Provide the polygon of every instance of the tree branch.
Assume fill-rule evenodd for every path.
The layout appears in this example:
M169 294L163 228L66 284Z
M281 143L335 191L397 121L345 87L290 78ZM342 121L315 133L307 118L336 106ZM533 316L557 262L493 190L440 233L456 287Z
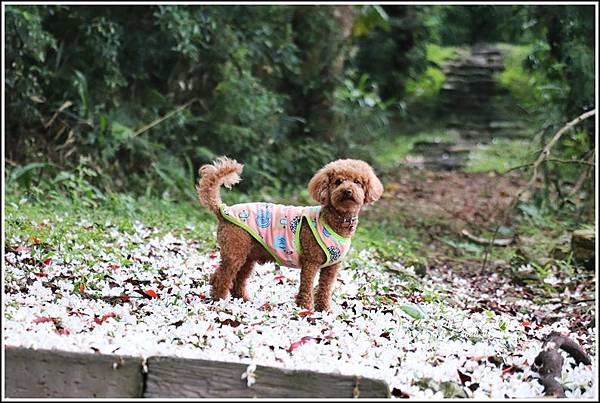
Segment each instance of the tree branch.
M583 114L571 121L561 128L545 146L535 162L533 164L533 172L532 176L526 185L521 190L511 201L508 210L514 207L525 191L527 191L535 182L538 177L538 168L542 162L548 158L552 148L564 133L584 120L596 114L596 110L594 109Z
M503 217L501 222L505 221L509 213L516 205L525 191L527 191L535 182L538 176L538 169L541 163L549 158L550 151L563 134L584 120L596 114L596 109L586 112L569 122L561 128L543 148L539 156L533 164L533 173L530 179L527 183L513 198L503 213ZM495 240L501 224L497 224L490 243L485 248L484 258L482 264L482 270L485 270L489 254L490 248Z
M139 135L157 125L177 113L191 105L191 104L199 99L195 98L191 100L172 111L169 112L163 116L155 120L149 124L144 126L136 131L133 135L134 137Z
M588 160L564 160L558 159L548 158L541 161L544 162L569 163L572 163L586 165L593 167L596 164ZM528 163L526 164L525 164L513 167L504 172L504 174L517 170L533 166L535 164L533 163Z

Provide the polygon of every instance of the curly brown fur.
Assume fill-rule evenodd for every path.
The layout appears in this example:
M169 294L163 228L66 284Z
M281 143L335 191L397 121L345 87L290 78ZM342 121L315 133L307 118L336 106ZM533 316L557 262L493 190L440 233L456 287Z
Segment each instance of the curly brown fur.
M215 299L226 299L230 292L236 298L250 299L246 289L247 280L252 273L255 263L262 263L274 261L269 252L244 229L226 220L221 216L219 208L221 201L219 189L222 184L228 187L239 182L242 165L224 156L211 165L205 165L200 168L201 179L197 188L200 203L210 209L218 217L217 240L221 250L221 266L211 277L211 297ZM321 213L328 225L337 233L346 237L352 236L355 229L355 220L363 205L378 200L383 192L383 187L370 165L363 161L350 159L341 159L327 164L317 172L309 182L308 189L311 196L322 206ZM332 293L340 263L319 269L326 260L326 256L307 224L300 227L300 242L303 253L300 257L301 274L299 291L296 297L297 304L307 309L330 310ZM313 296L313 283L319 273L318 286Z
M214 213L218 215L221 202L219 189L222 184L229 189L240 181L240 175L243 169L243 165L226 157L220 157L212 164L204 165L198 170L201 178L197 187L196 187L200 203L208 208Z

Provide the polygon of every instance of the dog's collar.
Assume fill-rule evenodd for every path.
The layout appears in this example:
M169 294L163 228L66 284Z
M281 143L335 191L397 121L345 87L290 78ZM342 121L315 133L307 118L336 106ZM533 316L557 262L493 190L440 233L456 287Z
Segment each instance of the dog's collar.
M349 223L348 226L349 230L354 231L358 223L358 216L353 216L355 217L348 218L344 218L342 221L343 224Z
M350 231L354 231L357 225L359 220L358 215L347 218L342 214L339 213L335 207L331 206L334 213L341 219L342 225L343 226L347 227Z

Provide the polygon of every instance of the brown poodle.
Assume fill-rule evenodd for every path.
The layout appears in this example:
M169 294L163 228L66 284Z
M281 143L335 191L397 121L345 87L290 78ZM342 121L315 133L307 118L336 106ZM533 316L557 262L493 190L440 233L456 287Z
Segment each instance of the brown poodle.
M253 270L255 263L276 262L284 266L301 268L300 288L296 298L297 304L307 309L315 310L330 311L332 291L341 260L350 246L350 238L354 234L358 220L358 215L363 205L378 200L383 192L382 185L371 167L364 161L349 159L336 160L322 167L311 179L308 186L309 193L322 207L298 207L278 205L267 203L246 203L229 206L223 204L220 197L220 185L230 187L239 182L243 166L236 161L225 157L220 157L212 164L202 166L199 171L201 176L197 189L200 203L210 209L218 218L217 238L221 254L221 266L211 277L211 298L216 299L226 299L230 291L234 297L249 300L246 288L247 281ZM313 300L313 282L319 272L318 287Z

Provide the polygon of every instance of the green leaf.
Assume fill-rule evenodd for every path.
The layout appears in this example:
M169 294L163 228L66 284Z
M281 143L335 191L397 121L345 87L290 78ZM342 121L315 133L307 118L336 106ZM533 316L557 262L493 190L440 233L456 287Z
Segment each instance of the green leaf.
M401 306L399 308L414 319L417 320L424 319L426 316L425 312L418 306L414 304L405 304Z
M49 163L34 162L23 166L18 167L11 172L8 183L11 183L19 180L21 177L28 176L30 172L36 169L47 167L53 165Z
M124 125L116 121L111 123L111 132L114 139L120 142L122 142L129 138L133 137L134 132L131 128Z

